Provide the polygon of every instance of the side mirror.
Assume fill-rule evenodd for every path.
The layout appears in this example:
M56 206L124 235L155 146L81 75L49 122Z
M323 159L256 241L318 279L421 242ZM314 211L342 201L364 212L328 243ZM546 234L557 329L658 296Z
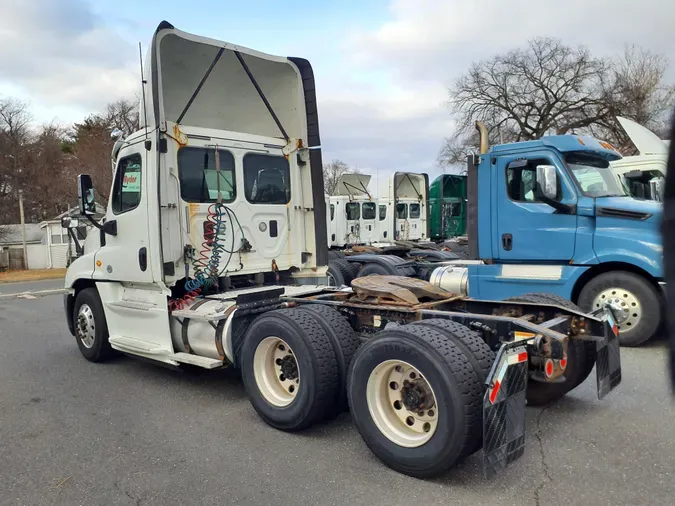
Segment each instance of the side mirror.
M61 224L62 228L67 229L75 229L79 227L80 226L79 219L75 218L67 217L63 217L61 220Z
M661 177L650 179L649 183L650 195L652 200L661 202L663 201L665 186L665 179Z
M539 194L546 201L555 200L557 196L557 186L558 188L557 172L555 166L551 165L538 165L536 169L537 185Z
M78 190L79 210L81 215L85 216L95 214L95 205L93 183L90 175L86 174L82 174L78 176Z

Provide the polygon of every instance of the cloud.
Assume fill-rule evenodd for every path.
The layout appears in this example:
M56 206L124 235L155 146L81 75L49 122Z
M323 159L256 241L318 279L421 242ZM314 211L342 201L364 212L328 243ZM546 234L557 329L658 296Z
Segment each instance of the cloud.
M361 65L388 69L392 76L413 81L441 80L446 83L467 67L469 63L524 44L528 39L538 36L560 37L566 44L582 44L598 55L614 54L621 51L624 44L638 44L652 51L669 54L675 40L671 27L675 14L675 3L669 0L593 0L568 0L563 3L556 0L512 0L508 2L488 0L395 0L390 5L390 18L374 30L352 33L344 46Z
M322 103L326 142L333 142L360 163L386 170L428 167L436 173L435 159L444 139L452 133L452 123L447 105L447 89L473 62L524 45L528 39L538 36L558 37L568 45L584 44L595 54L603 57L621 52L625 44L639 44L645 48L671 57L675 39L670 25L675 16L675 3L670 0L643 0L637 4L634 0L568 0L563 3L550 0L512 0L506 3L488 0L394 0L389 6L389 18L370 31L352 31L341 46L343 57L351 63L351 74L378 75L380 93L372 94L370 105L343 104L344 109L332 110L331 103ZM667 78L675 82L675 61L672 60ZM403 119L385 111L406 111ZM357 139L342 129L357 133ZM351 127L346 120L346 115L350 115ZM341 81L349 75L342 72Z
M56 2L49 0L11 0L4 2L0 19L0 80L11 83L13 87L23 88L26 94L37 100L41 105L58 107L71 106L79 110L90 112L117 98L133 96L138 86L136 62L128 57L133 54L133 46L119 35L100 18L93 13L85 2L80 0L63 0Z

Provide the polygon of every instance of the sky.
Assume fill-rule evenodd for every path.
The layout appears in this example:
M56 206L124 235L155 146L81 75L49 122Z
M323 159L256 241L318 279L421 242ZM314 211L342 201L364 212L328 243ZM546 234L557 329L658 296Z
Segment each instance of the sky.
M138 42L145 53L156 26L164 19L180 29L273 54L307 58L313 65L316 80L324 163L337 158L379 180L394 171L428 172L431 180L442 171L435 162L444 138L452 133L453 124L448 105L447 88L474 62L525 44L533 36L554 36L571 45L583 44L600 57L619 53L626 44L636 44L667 56L672 63L667 79L675 83L675 3L671 0L508 0L285 0L214 1L154 0L2 0L0 23L0 95L29 100L35 121L71 123L103 108L108 101L133 97L140 85Z

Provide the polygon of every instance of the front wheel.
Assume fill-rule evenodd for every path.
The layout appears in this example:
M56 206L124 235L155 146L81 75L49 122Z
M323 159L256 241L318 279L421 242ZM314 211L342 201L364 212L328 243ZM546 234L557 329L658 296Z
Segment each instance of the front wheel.
M662 319L661 302L655 287L643 277L628 271L609 271L601 274L593 278L584 286L579 295L578 304L586 313L602 308L607 304L613 309L619 331L618 339L621 346L638 346L651 338L656 334Z
M87 288L78 293L75 302L73 312L73 320L76 340L81 353L88 360L94 362L104 361L111 357L114 352L109 342L109 336L106 319L101 301L96 288Z

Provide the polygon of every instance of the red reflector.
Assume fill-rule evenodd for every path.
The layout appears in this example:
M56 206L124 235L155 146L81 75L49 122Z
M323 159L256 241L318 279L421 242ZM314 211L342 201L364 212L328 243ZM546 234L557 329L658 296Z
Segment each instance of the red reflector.
M545 372L547 377L551 377L553 373L553 363L549 358L546 362L545 368Z
M494 386L490 393L490 397L489 398L491 403L494 404L495 401L499 390L500 388L500 382L496 381Z
M528 356L527 352L522 352L518 354L517 359L518 363L527 361L528 360Z
M562 358L559 363L561 368L564 370L565 369L566 369L567 364L567 360L566 358Z
M616 337L617 335L617 338L619 334L619 330L617 326L618 325L613 325L612 328L613 331Z

